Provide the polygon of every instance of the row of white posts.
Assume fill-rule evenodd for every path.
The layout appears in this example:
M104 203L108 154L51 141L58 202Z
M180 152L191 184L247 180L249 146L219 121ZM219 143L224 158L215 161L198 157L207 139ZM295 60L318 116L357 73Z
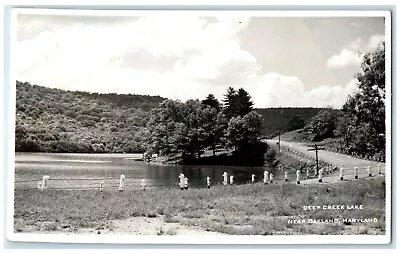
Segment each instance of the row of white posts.
M321 184L323 177L323 170L319 170L318 176L318 180ZM297 184L300 184L300 172L298 169L296 172L296 180ZM354 178L357 179L358 179L358 167L355 167L354 170ZM372 173L371 166L368 166L367 168L369 178L370 177L372 177ZM343 173L344 169L342 167L340 170L340 174L339 176L340 180L343 180ZM382 173L380 165L378 165L378 174L382 174ZM285 181L288 181L288 174L289 173L285 172ZM306 174L307 178L310 178L309 171L307 168Z
M273 181L273 174L268 172L269 171L264 171L264 176L263 181L265 184L269 182L268 181L272 183ZM223 174L223 184L225 187L228 183L228 174L229 173L225 172ZM254 183L255 181L255 176L253 173L251 176L251 183ZM232 184L233 184L233 182L234 176L232 175L231 174L229 183ZM210 178L208 177L207 177L208 179Z
M38 182L38 189L42 190L46 190L48 187L49 177L48 175L44 175L42 181L41 181ZM121 174L120 177L119 186L118 191L124 191L124 189L125 175ZM147 180L143 179L141 181L141 189L145 190L146 185L146 181ZM102 193L105 184L104 180L102 183L101 181L99 188Z
M187 177L182 173L178 176L179 180L179 185L182 190L189 188L189 181ZM45 175L42 180L38 182L38 189L42 190L46 190L48 188L49 176ZM273 174L268 172L269 171L264 171L263 183L267 184L268 182L273 183L274 178ZM124 189L125 175L121 174L120 178L118 191L123 191ZM224 171L223 175L223 184L225 187L228 183L228 173ZM296 183L300 185L300 170L296 170ZM323 175L323 170L319 170L318 175L318 181L322 183ZM146 180L142 178L141 183L141 189L145 190L146 186ZM354 178L358 180L358 167L354 167ZM210 177L207 177L206 179L207 189L211 187ZM343 170L345 169L341 168L339 177L342 181L344 179ZM232 174L229 178L229 184L233 185L234 181L234 177ZM372 176L371 166L368 166L367 169L369 178ZM285 172L284 177L285 182L289 181L288 180L288 172ZM255 183L255 176L253 173L251 176L251 183ZM104 181L100 183L100 191L102 191L105 184ZM380 165L378 165L378 174L382 174ZM306 174L307 178L310 178L310 174L307 168Z
M121 174L120 177L118 192L119 191L121 192L124 191L125 175ZM146 186L146 181L147 180L143 179L141 181L141 189L144 190L145 190ZM102 182L100 185L100 191L104 190L103 189L103 187L105 183L106 182Z
M124 191L124 185L125 179L125 175L121 174L120 177L120 179L118 191ZM141 189L144 190L145 190L146 186L146 181L147 180L143 179L141 181ZM103 189L103 185L106 183L104 182L102 182L100 186L100 191L104 190Z
M271 172L269 175L268 171L264 171L264 176L263 180L264 184L268 183L268 179L270 181L269 182L273 183L273 175ZM321 184L323 177L323 171L321 168L318 173L318 180ZM300 185L300 170L296 170L296 183ZM358 180L358 167L354 167L354 178ZM372 178L372 173L371 166L367 166L368 176ZM224 179L223 185L226 186L227 184L227 174L225 171L223 175ZM342 179L343 181L343 173L344 169L342 168L341 167L339 176L341 181ZM326 173L331 173L333 172L333 168L332 166L327 169ZM285 182L289 181L288 180L288 172L285 172L284 177ZM251 176L251 182L254 183L255 181L255 176L253 173ZM310 179L310 173L308 169L306 171L306 177ZM378 165L378 174L382 174L381 168L379 164ZM231 175L230 178L230 184L233 184L233 175ZM209 177L207 177L208 181L209 183Z
M300 170L297 170L296 173L296 180L297 184L300 184ZM288 182L288 172L285 172L284 177L285 182ZM308 169L307 171L307 175L309 175Z

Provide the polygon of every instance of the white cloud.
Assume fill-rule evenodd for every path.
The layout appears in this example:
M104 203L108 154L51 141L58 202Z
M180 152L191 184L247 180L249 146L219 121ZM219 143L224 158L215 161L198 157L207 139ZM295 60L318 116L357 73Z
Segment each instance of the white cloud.
M189 79L200 80L205 80L215 82L222 84L228 82L232 84L244 82L249 76L257 72L260 68L257 64L257 59L246 51L240 49L240 46L237 41L232 40L228 40L223 43L220 43L210 47L205 51L185 63L177 62L176 69L179 74Z
M249 19L222 18L217 22L209 24L203 19L195 16L175 17L157 16L104 24L91 23L84 25L72 22L68 25L59 25L53 29L41 31L33 23L37 21L29 22L28 31L33 25L38 32L37 36L18 42L16 52L17 79L64 89L83 89L102 92L114 89L120 91L142 93L149 91L157 92L148 88L166 86L164 80L177 81L168 85L168 91L175 91L174 87L179 87L177 93L182 92L181 87L199 83L198 79L223 81L223 75L229 72L233 80L243 80L245 75L257 70L256 59L246 51L241 50L236 34L247 25ZM138 70L129 66L118 66L120 57L139 51L146 51L150 54L160 59L172 56L179 59L172 68L173 72L162 70ZM241 72L237 70L250 67L248 72ZM171 97L176 94L165 93L160 95ZM141 59L132 59L139 65ZM38 20L39 25L44 23Z
M343 49L339 54L340 55L335 55L329 58L327 62L327 67L330 68L339 68L353 66L358 66L361 64L363 56L361 53L351 50L347 49Z
M362 41L361 38L357 38L357 39L351 42L349 46L350 49L355 50L356 50L356 51L361 49L361 45Z
M360 66L362 60L365 53L373 50L385 39L384 35L377 34L370 37L366 43L360 37L353 41L345 48L340 51L340 53L329 58L327 62L327 68L334 68L355 67Z
M322 107L331 106L340 109L346 100L348 95L353 93L357 87L355 80L351 80L346 86L333 86L323 85L309 91L305 91L303 83L296 77L291 77L282 75L275 73L269 73L261 77L251 85L244 86L249 90L253 97L255 104L259 107L284 107L288 105L295 107Z
M367 48L370 52L370 50L374 50L379 44L380 43L383 41L385 41L385 37L384 35L376 34L378 35L371 36L368 43Z
M157 95L174 99L186 100L192 98L203 98L212 93L221 100L228 86L232 86L236 89L242 87L248 91L252 97L256 107L276 107L280 106L317 107L329 106L341 107L355 82L350 83L345 87L324 85L307 92L298 77L285 76L277 73L260 73L261 67L258 63L256 57L241 48L237 34L248 25L249 19L234 19L227 17L222 17L211 23L197 17L174 18L150 17L99 24L95 23L82 24L78 22L52 27L47 21L45 30L40 30L40 26L32 25L37 35L19 42L16 49L17 79L35 84L68 90L80 90L104 93L129 93ZM343 66L360 61L350 50L343 50L329 65L335 67ZM152 56L152 61L144 63L147 56ZM157 66L162 62L171 66ZM146 66L140 69L142 61ZM134 54L139 52L146 52L146 54ZM353 48L359 47L355 42ZM153 63L157 65L151 69ZM163 62L162 59L170 59Z

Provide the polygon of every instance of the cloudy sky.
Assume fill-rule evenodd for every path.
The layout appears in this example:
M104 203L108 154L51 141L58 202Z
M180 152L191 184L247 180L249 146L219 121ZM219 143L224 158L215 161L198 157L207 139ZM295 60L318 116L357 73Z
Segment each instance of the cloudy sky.
M202 99L211 92L220 100L229 86L246 89L252 97L256 107L322 107L327 106L340 107L356 86L354 75L359 69L363 54L374 49L384 38L384 18L374 17L283 17L270 17L200 16L160 15L128 17L108 17L19 14L17 19L16 72L17 80L54 88L105 93L124 93L157 95L174 99L186 100L192 98Z

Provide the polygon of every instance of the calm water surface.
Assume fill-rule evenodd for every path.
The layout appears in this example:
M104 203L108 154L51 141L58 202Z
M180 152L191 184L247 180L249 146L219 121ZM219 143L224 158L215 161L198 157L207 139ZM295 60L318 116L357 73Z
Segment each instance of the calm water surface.
M222 184L223 178L222 173L227 172L228 176L233 175L235 184L242 184L251 181L251 174L255 174L257 181L262 181L264 171L269 169L265 167L214 166L194 165L158 165L134 160L134 158L141 158L140 154L56 154L34 153L16 153L15 160L15 188L35 188L44 175L50 176L49 188L97 188L102 181L106 182L105 187L114 188L118 187L120 175L124 174L126 178L125 183L125 189L132 189L139 188L141 179L146 179L146 186L159 187L163 186L170 187L177 186L179 173L183 173L189 180L189 186L199 188L206 187L206 177L210 176L212 185Z

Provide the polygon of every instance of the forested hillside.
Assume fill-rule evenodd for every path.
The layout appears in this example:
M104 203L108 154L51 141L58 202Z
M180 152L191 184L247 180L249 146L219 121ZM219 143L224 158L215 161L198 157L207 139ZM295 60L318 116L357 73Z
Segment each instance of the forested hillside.
M120 153L145 152L148 147L149 132L152 129L148 123L152 115L151 110L159 107L165 98L154 96L115 94L103 94L53 89L17 81L16 108L16 136L15 151L20 152L73 152ZM271 135L279 130L283 132L304 127L321 109L315 108L269 108L267 109L254 109L264 118L262 131L264 135ZM204 101L215 108L218 101L213 102L212 98L208 98ZM249 112L240 112L243 116ZM249 95L244 94L244 98Z
M263 109L256 109L256 112L262 115L264 120L264 129L263 133L267 136L276 135L277 131L284 132L290 131L302 128L310 122L313 117L317 115L321 108L267 108Z
M38 152L144 152L143 135L148 118L148 111L158 106L165 98L157 96L103 94L66 91L48 88L17 81L16 108L16 137L15 150L19 152L25 151Z

